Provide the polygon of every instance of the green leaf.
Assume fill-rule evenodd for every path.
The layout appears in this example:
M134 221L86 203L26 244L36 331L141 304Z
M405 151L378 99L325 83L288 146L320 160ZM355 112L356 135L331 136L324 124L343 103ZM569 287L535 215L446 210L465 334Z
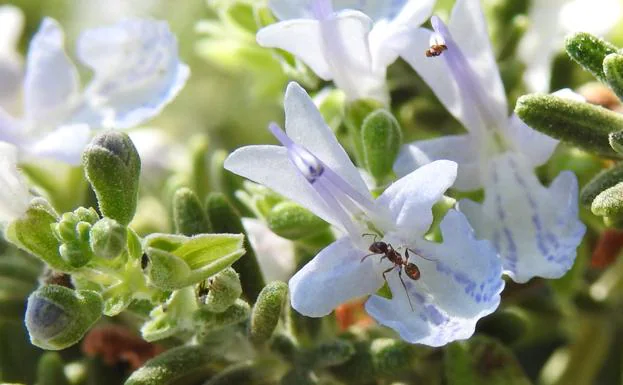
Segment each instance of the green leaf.
M603 68L606 80L608 84L616 94L619 98L623 100L623 54L616 53L612 53L605 57L603 64Z
M344 122L348 130L349 136L353 143L355 157L358 165L363 165L365 157L363 148L362 135L363 124L366 118L374 111L382 107L381 103L375 100L369 99L361 99L346 105Z
M144 323L141 329L142 337L147 341L151 342L175 336L180 336L186 333L194 330L192 315L198 309L195 293L192 287L188 287L173 292L169 298L164 304L153 309L149 314L150 320Z
M616 131L618 132L613 132L609 134L609 142L611 147L618 153L622 155L623 155L623 131Z
M123 225L129 224L135 214L138 196L138 189L141 164L138 152L127 134L117 131L109 131L96 136L84 151L82 159L86 176L96 194L101 212L104 216L114 219Z
M236 324L246 320L249 316L251 312L249 304L245 301L241 299L237 299L232 305L222 312L213 312L204 307L200 307L193 315L194 322L199 333L204 335L213 331L224 328L228 326Z
M91 327L101 316L103 308L103 302L99 293L88 290L76 290L56 285L48 285L40 288L29 296L27 306L25 321L32 343L36 346L49 350L60 350L68 347L78 342Z
M56 224L58 216L46 201L40 198L37 198L32 201L30 206L24 216L10 223L6 230L6 235L7 239L18 247L36 256L45 262L53 268L60 271L67 272L74 270L72 266L62 258L59 251L60 243L52 231L52 225Z
M606 189L596 196L591 205L591 211L596 215L609 217L611 221L619 222L616 220L619 219L623 216L623 182L620 182L611 187Z
M123 226L113 219L109 218L102 218L91 227L89 237L90 247L94 254L99 257L108 259L112 259L118 256L126 249L128 232L126 227Z
M617 47L606 41L588 33L580 32L569 36L566 40L566 50L569 56L586 70L593 74L599 80L605 83L607 79L605 74L603 65L605 57L610 54L617 52Z
M623 130L623 116L598 106L550 95L533 94L519 97L515 110L517 114L527 125L552 137L569 143L587 151L599 154L608 157L620 157L622 156L613 150L609 143L609 133Z
M69 383L67 378L64 373L64 364L59 354L55 352L48 352L43 354L37 365L37 385L68 385Z
M593 202L595 198L605 190L623 181L623 163L618 163L613 167L602 171L591 180L582 190L580 196L580 202L586 206L590 206Z
M209 219L204 210L196 194L191 190L187 188L180 188L175 192L173 199L173 216L176 233L190 236L205 233L209 233L211 229Z
M274 206L267 214L266 219L269 228L276 234L284 238L291 240L297 240L318 234L329 228L329 224L315 215L310 211L295 203L290 201L284 201Z
M241 283L238 275L233 268L226 268L208 280L207 286L208 292L205 298L204 307L208 310L214 312L223 312L235 302L239 298L242 293Z
M232 266L240 274L240 278L244 295L250 302L254 302L265 284L256 255L248 240L248 237L242 223L240 215L237 212L229 203L225 195L218 193L212 193L207 197L206 209L213 227L213 231L219 233L240 233L245 234L244 247L247 251L245 257L241 259Z
M145 238L145 251L150 259L148 274L153 284L162 290L174 290L198 283L228 267L237 260L246 252L242 246L244 237L240 234L206 234L189 237L179 235L163 234L153 234Z
M210 378L224 369L229 363L220 355L203 346L183 346L169 350L146 362L146 364L131 375L124 384L127 385L183 385L199 383Z
M380 184L393 174L392 168L401 146L402 142L402 134L401 129L397 121L391 113L383 109L372 112L367 116L363 122L361 133L364 159L364 164L367 170Z
M250 325L250 336L252 341L258 344L265 342L271 337L276 327L281 316L288 292L288 287L286 283L278 281L273 281L266 286L261 292L253 308Z
M444 360L447 381L447 385L531 385L511 351L495 340L485 336L475 336L464 342L455 342L447 345Z

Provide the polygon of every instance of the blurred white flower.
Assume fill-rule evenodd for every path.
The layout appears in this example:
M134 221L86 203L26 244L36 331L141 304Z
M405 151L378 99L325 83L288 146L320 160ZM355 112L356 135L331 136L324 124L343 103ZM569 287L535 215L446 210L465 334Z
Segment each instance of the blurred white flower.
M0 181L2 188L0 188L0 223L7 223L23 215L27 209L32 197L24 180L17 168L17 148L9 143L0 143Z
M243 218L242 223L249 237L249 241L255 252L263 275L266 282L278 280L286 282L291 278L295 270L295 264L294 243L273 233L263 221L251 218Z
M23 71L23 61L21 56L17 50L17 46L24 27L24 15L20 9L11 5L0 6L0 107L11 110L15 107L22 81Z
M623 7L621 0L533 0L529 13L530 25L519 46L519 56L526 66L524 80L530 92L548 92L550 89L551 69L554 56L564 49L564 39L566 35L575 32L586 32L597 35L603 35L609 32L621 18Z
M141 166L142 170L148 172L169 171L178 169L182 169L182 165L186 158L184 148L169 134L164 130L156 128L141 128L127 132L139 154L141 161Z
M349 100L372 98L384 103L388 103L388 93L386 85L386 68L399 57L391 42L406 29L420 26L430 15L436 0L400 0L390 1L368 0L270 0L269 5L274 14L282 21L264 28L257 32L257 41L261 46L278 48L288 51L304 62L323 80L332 80L346 95Z
M177 42L165 22L135 19L127 20L111 26L87 30L78 38L77 55L81 63L93 70L92 79L82 91L77 69L65 52L63 31L55 20L46 18L29 45L23 88L24 98L23 115L20 119L12 117L0 107L0 140L16 144L26 156L51 158L72 164L79 163L81 154L91 135L91 128L130 128L158 115L165 105L171 102L184 85L189 75L189 68L179 60Z

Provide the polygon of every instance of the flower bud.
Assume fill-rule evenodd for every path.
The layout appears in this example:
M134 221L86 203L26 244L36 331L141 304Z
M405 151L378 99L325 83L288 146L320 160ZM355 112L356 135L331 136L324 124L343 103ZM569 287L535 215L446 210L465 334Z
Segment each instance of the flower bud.
M145 238L144 246L145 252L148 256L150 261L147 272L152 284L157 287L164 290L175 290L198 283L228 267L242 256L245 252L243 245L243 236L239 234L206 234L189 237L179 235L159 234L153 234Z
M481 336L474 336L467 341L455 342L446 347L444 359L445 375L448 385L477 385L514 384L526 384L530 383L513 354L510 350L492 338Z
M346 105L344 122L348 130L348 133L353 143L355 156L358 164L365 164L364 159L365 159L362 138L362 128L366 117L374 111L382 107L381 103L377 101L369 99L361 99Z
M68 385L69 383L64 371L64 364L62 359L58 353L54 352L46 352L41 357L37 365L37 385Z
M53 226L54 232L58 240L62 243L59 248L60 255L74 268L78 268L84 266L92 259L93 255L89 242L91 226L100 218L94 209L88 209L81 207L72 212L63 213L59 222Z
M194 292L191 287L187 287L180 290L174 291L169 298L164 304L153 309L149 314L150 320L143 324L141 331L142 336L146 341L151 342L178 335L193 330L193 324L192 317L197 308L197 304Z
M515 110L516 114L529 126L547 135L572 144L582 149L608 157L621 157L618 153L611 148L609 141L609 133L623 130L623 116L603 108L586 103L550 95L533 94L519 97Z
M284 201L274 206L266 216L268 227L276 234L284 238L291 240L296 240L315 235L328 229L329 224L315 215L310 211L295 203L290 201Z
M59 285L49 285L40 288L29 296L25 318L25 322L33 345L49 350L61 350L78 342L96 321L100 318L103 308L103 302L99 293L88 290L73 290Z
M623 217L623 182L619 182L613 186L606 189L596 196L591 205L591 211L596 215L608 217L610 222L620 222L621 217Z
M102 258L111 259L115 258L125 250L127 242L127 231L126 227L121 225L113 219L109 218L103 218L97 222L91 227L89 240L91 249L95 255Z
M214 233L230 233L237 234L245 234L244 247L246 251L246 256L233 265L233 268L240 274L240 278L244 295L252 302L254 302L265 284L255 253L249 243L247 235L244 229L240 215L236 211L229 203L224 195L219 193L213 193L208 196L206 205L208 215L212 224Z
M242 293L241 283L237 273L233 268L229 267L220 272L213 277L208 279L208 289L209 291L205 298L205 308L210 311L218 313L224 311L228 308L239 298Z
M196 194L191 190L187 188L180 188L175 192L173 199L173 216L176 233L189 236L206 233L209 233L211 228L209 220Z
M251 315L250 330L250 336L253 342L258 343L262 343L270 339L279 321L288 292L288 287L286 283L278 281L273 281L266 286L260 293L255 304Z
M135 213L137 203L139 178L141 166L140 159L137 151L127 134L116 131L109 131L96 136L83 152L83 163L86 175L97 196L99 207L104 216L114 219L123 225L127 225L132 219Z
M340 365L349 360L355 353L354 345L349 341L342 339L337 339L332 341L322 343L317 346L314 351L315 365L318 367L328 367Z
M13 243L20 248L38 257L56 270L68 272L74 269L67 261L62 258L59 252L60 243L52 230L52 226L55 225L58 219L58 215L51 207L48 202L40 198L35 198L26 212L23 216L10 223L6 230L5 235L9 241Z
M386 180L392 173L392 168L401 146L402 142L402 134L401 129L397 121L391 113L383 109L379 109L368 115L363 122L361 134L361 138L363 147L364 163L367 171L379 182Z
M246 320L249 316L251 311L248 303L241 299L239 299L224 311L219 313L212 312L204 308L199 308L195 313L193 317L196 326L200 331L198 332L204 334L236 324Z
M614 53L606 56L603 62L603 68L607 83L621 100L623 100L623 54L618 53Z
M144 366L132 373L125 383L125 385L172 385L179 384L194 383L198 380L210 378L221 370L229 363L219 354L215 353L203 346L183 346L174 348L167 351L146 362Z
M586 70L593 74L596 78L605 83L607 81L603 65L605 57L610 54L617 52L617 47L604 40L585 32L581 32L570 35L566 40L566 50L569 56Z

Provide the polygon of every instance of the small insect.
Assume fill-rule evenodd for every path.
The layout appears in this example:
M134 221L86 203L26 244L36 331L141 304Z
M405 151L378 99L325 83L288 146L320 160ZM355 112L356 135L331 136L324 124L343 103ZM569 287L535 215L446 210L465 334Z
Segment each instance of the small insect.
M403 269L409 278L415 281L420 280L421 274L419 267L415 264L409 261L410 256L408 247L405 251L404 258L400 253L394 249L392 245L388 243L380 241L376 241L376 235L372 234L363 234L366 235L374 235L375 239L369 248L370 254L364 256L361 260L362 263L367 257L374 255L382 255L380 260L387 259L394 264L382 273L384 279L387 281L386 276L387 273L398 267L398 275L406 294L412 311L414 310L407 288L402 276ZM412 250L410 251L416 255L421 256ZM428 258L421 257L423 258L428 260Z
M447 50L447 46L444 44L431 44L430 48L425 51L426 58L427 57L436 57L440 56L443 52Z

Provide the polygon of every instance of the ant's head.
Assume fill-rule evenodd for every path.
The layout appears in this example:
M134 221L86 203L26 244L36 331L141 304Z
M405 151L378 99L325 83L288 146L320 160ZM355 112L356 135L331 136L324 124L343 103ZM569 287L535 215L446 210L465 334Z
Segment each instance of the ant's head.
M380 241L375 241L370 245L369 250L369 251L374 253L377 254L383 254L387 253L388 249L388 244L384 242Z
M404 266L404 270L407 276L413 280L417 280L419 279L421 274L420 270L416 264L412 263L408 263Z

